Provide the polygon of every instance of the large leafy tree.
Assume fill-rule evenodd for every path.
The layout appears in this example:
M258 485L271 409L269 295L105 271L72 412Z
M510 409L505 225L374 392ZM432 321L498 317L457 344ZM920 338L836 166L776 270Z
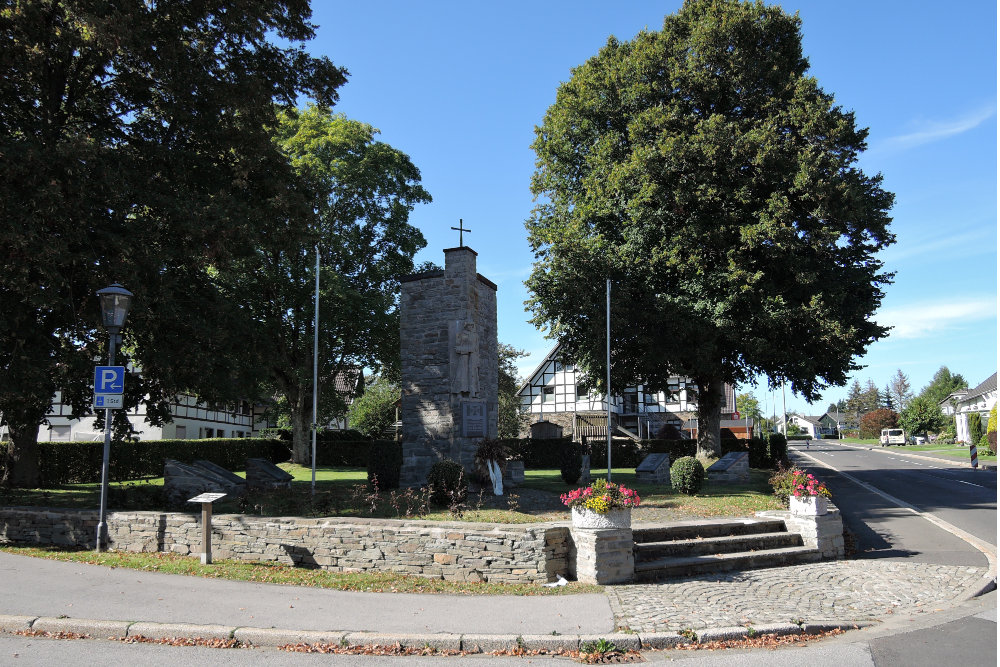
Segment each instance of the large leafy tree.
M0 279L0 412L13 440L6 454L4 483L28 486L38 483L35 438L57 388L63 389L79 415L87 410L89 369L107 339L98 326L95 290L117 280L137 294L126 332L126 348L143 370L142 385L131 382L133 403L149 391L152 415L164 415L164 400L180 390L192 390L212 400L234 397L242 380L219 353L239 342L241 331L229 327L231 313L212 283L208 267L222 267L249 251L269 202L282 197L289 172L267 129L276 123L276 105L293 105L302 94L331 105L346 74L327 60L309 57L300 45L313 36L308 0L123 0L4 0L0 5Z
M616 391L633 382L663 387L674 373L693 377L699 388L699 450L717 454L723 382L745 383L765 372L776 386L787 380L794 392L814 401L827 386L844 384L859 355L889 331L872 320L890 278L875 254L895 240L888 229L892 195L882 189L880 176L868 177L855 166L868 134L807 73L798 19L775 6L731 0L690 0L656 32L643 32L627 43L611 38L598 54L574 70L536 130L537 167L531 187L539 202L526 225L537 262L528 281L535 323L558 338L568 353L603 383L605 278L612 279L612 386Z
M288 200L305 206L289 205L286 217L275 216L269 231L252 254L233 262L215 278L230 301L237 303L254 358L263 365L267 390L284 398L293 435L293 460L298 463L310 462L309 431L312 420L312 389L316 261L316 247L320 257L319 384L322 401L318 424L346 412L344 397L335 388L337 373L358 368L379 369L399 357L398 310L399 279L413 271L413 255L426 244L421 232L407 222L414 205L431 200L420 183L420 173L405 154L376 139L377 129L315 105L300 112L281 113L274 138L298 175Z
M938 403L926 396L920 395L910 401L899 416L899 425L909 434L919 434L936 433L943 427L945 420Z

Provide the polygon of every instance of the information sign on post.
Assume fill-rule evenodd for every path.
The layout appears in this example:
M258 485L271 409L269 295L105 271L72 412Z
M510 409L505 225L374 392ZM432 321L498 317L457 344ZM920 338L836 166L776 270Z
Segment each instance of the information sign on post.
M200 503L202 510L202 544L203 550L201 556L201 564L212 564L211 532L212 516L212 504L213 502L226 496L226 493L215 493L210 492L203 493L186 501L193 503Z
M93 408L98 409L121 409L123 405L123 399L125 372L125 366L96 366L94 380L94 399Z

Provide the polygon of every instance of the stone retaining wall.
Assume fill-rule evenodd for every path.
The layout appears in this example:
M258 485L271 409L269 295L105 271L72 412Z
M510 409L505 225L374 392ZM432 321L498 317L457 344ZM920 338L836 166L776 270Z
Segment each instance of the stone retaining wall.
M216 515L213 519L213 558L255 561L275 561L291 565L309 566L336 571L390 571L449 580L527 583L543 583L569 573L570 532L568 525L550 524L497 525L444 522L334 518L307 519ZM110 548L119 551L201 553L201 530L199 514L144 512L113 512L107 518ZM0 507L0 543L31 543L93 547L98 516L95 511Z

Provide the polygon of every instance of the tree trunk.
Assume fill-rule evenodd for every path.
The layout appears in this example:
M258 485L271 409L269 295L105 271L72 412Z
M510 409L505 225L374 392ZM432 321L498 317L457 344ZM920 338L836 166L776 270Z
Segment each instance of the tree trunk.
M30 488L37 488L40 484L40 472L37 448L37 442L38 424L15 424L8 422L11 439L3 458L3 476L0 484L5 487Z
M287 394L290 413L290 422L292 433L292 462L310 467L312 463L311 442L311 405L307 409L304 392L298 392L294 394Z
M698 385L698 411L699 423L697 443L697 454L702 457L721 457L721 436L720 432L723 382L717 377L695 378Z

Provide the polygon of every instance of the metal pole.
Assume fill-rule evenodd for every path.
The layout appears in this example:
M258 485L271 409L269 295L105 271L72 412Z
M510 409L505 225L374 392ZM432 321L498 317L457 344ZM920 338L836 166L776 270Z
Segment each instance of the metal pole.
M315 303L314 326L313 374L312 421L311 454L311 494L315 496L317 434L318 426L318 360L319 338L319 298L320 256L317 242L315 246L316 261L315 270Z
M606 357L607 379L607 409L608 415L607 438L607 481L611 482L611 470L612 466L611 455L612 445L611 422L611 353L610 336L611 324L610 320L611 314L610 306L611 302L611 282L609 277L606 283Z
M99 515L96 537L96 552L101 552L105 550L107 498L108 494L112 412L110 408L105 408L104 438ZM116 333L109 333L110 362L109 366L115 366Z
M783 412L783 434L787 439L787 409L785 397L785 383L783 379L782 388Z

